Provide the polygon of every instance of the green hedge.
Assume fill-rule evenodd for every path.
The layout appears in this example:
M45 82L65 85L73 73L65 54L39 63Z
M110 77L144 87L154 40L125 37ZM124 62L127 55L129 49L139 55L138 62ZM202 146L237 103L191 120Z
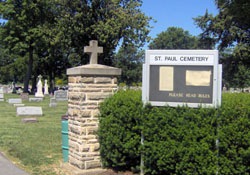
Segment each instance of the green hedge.
M142 109L141 94L137 91L133 91L130 90L126 91L120 91L100 105L100 111L99 135L100 147L100 151L103 164L105 167L109 167L117 170L138 169L138 165L140 164L140 136L141 131L140 124Z
M98 134L100 141L100 149L102 160L104 166L118 170L126 170L139 171L141 153L143 153L144 166L144 170L146 174L220 174L250 174L250 168L250 94L223 94L223 100L222 107L218 109L206 108L200 108L196 109L185 107L179 107L175 108L169 107L155 107L147 106L143 108L141 100L141 92L129 90L119 92L101 104L100 111L100 125ZM143 132L144 144L141 144L141 135Z

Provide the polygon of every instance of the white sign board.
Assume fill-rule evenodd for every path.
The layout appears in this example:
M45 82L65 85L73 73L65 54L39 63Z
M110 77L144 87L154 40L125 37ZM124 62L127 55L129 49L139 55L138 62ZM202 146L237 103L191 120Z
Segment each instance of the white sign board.
M218 63L218 50L146 50L145 64L143 66L143 101L146 103L150 103L155 106L162 106L167 105L176 107L186 105L190 107L200 107L198 106L215 107L220 106L221 102L221 91L222 67Z

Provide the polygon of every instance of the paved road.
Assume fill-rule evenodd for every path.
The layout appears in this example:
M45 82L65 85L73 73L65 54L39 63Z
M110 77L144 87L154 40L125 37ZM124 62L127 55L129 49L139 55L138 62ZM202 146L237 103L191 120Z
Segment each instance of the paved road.
M0 175L28 175L28 173L27 173L16 166L10 161L0 152Z

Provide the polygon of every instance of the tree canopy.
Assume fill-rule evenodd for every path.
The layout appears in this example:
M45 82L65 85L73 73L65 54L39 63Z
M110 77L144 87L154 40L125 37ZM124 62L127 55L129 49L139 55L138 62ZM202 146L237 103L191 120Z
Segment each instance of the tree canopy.
M237 47L241 47L243 50L243 47L249 47L250 41L250 10L249 12L250 6L250 2L247 0L243 0L237 1L233 0L215 0L215 2L219 11L218 15L214 16L206 11L205 15L195 18L196 23L203 31L201 35L202 37L209 36L219 42L219 49L222 50L228 47L237 45Z
M206 11L206 13L202 16L195 18L196 25L202 29L201 38L204 40L209 40L218 43L218 47L221 52L222 50L221 59L220 60L224 67L223 71L227 82L232 86L242 88L250 85L249 80L249 76L247 76L247 72L249 72L250 64L250 6L250 0L215 0L215 4L216 4L219 12L218 15L214 16ZM224 53L228 48L233 50L230 55Z
M34 1L28 0L6 0L0 2L0 14L1 18L7 20L6 22L1 24L0 33L1 43L1 51L8 53L12 63L18 58L23 58L23 62L27 67L26 76L24 79L24 88L27 90L30 78L33 78L34 85L37 75L42 74L47 76L50 82L54 80L55 76L59 76L66 72L66 68L88 63L89 59L88 55L83 53L84 46L88 45L90 40L98 40L100 46L104 47L104 53L100 55L99 63L109 65L113 65L112 60L116 48L119 43L122 47L131 44L139 48L145 44L149 39L148 34L150 30L149 22L151 18L145 15L140 9L143 0L86 0L84 1L70 0L59 1L55 0L38 0ZM18 65L15 69L19 69Z
M140 50L136 47L133 45L128 45L120 48L118 52L115 54L114 61L114 66L122 69L122 74L119 80L129 86L134 85L132 86L140 84L142 80L142 64L144 60L144 51Z
M164 31L157 35L157 37L149 44L149 48L152 49L196 49L198 46L198 38L194 36L192 36L189 32L177 27L170 27L165 31Z
M88 45L90 40L98 40L99 45L104 47L104 53L100 57L99 62L103 64L112 65L112 56L118 44L125 45L132 43L138 47L144 46L142 45L149 40L148 35L150 27L148 22L152 19L141 12L140 8L142 4L142 0L88 0L84 1L70 0L60 2L60 9L62 17L59 21L59 34L60 36L70 48L70 57L77 55L78 59L71 59L73 65L78 65L88 63L88 57L83 51L84 46Z

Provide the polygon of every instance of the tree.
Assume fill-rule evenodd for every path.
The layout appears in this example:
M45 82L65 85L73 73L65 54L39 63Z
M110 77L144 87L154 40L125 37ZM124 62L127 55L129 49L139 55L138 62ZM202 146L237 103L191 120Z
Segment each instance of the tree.
M238 49L244 52L249 52L250 36L250 12L249 10L250 6L250 2L247 0L234 1L228 0L215 0L216 4L219 10L219 14L215 16L211 15L206 10L205 16L200 16L194 19L196 23L202 30L201 37L205 37L209 35L210 37L215 39L215 41L219 43L219 49L222 50L228 47L237 45Z
M164 31L157 35L157 37L149 44L149 48L152 49L196 49L198 46L198 41L197 37L190 35L188 31L184 31L182 28L174 27L170 27L165 31Z
M28 67L23 90L27 90L30 77L35 78L38 73L47 74L51 80L65 73L67 67L77 66L88 62L88 55L83 53L84 46L88 45L90 40L95 39L99 41L99 45L104 47L104 52L100 57L99 63L103 64L112 65L112 59L115 49L119 43L123 46L131 44L141 47L149 39L148 35L150 27L148 22L152 19L141 12L140 7L142 4L142 0L87 0L83 1L71 0L60 1L54 0L38 0L34 1L28 0L9 0L5 1L0 1L0 16L8 21L2 26L0 36L4 46L9 52L23 57L28 54L28 59L27 63Z
M225 63L224 68L228 68L228 70L222 70L224 71L233 73L228 80L231 85L242 88L248 85L248 83L243 83L249 81L248 78L250 76L243 76L243 71L247 71L250 67L250 61L249 57L250 53L250 10L250 1L246 0L237 0L239 1L231 0L216 0L215 2L217 6L219 11L218 15L214 16L209 14L207 10L204 16L200 16L195 19L196 24L202 29L201 38L210 38L213 42L217 42L219 50L223 52L226 48L234 48L230 55L225 55L227 56L220 61L223 63Z
M1 17L7 20L6 24L1 26L1 38L4 44L5 48L9 50L10 52L20 56L21 57L25 57L25 55L28 55L28 59L26 63L27 69L24 81L24 92L28 92L29 81L32 73L34 59L34 55L38 50L40 43L42 43L43 32L41 32L43 28L43 24L50 19L51 15L50 14L54 12L50 10L51 5L49 0L35 0L37 1L25 0L20 1L18 0L8 0L6 1L1 1L0 6L0 13Z
M242 90L242 92L244 88L249 86L250 84L250 71L249 67L246 66L242 64L239 64L237 67L237 71L234 75L234 83L236 86L237 87L241 88Z
M142 50L138 50L134 45L128 45L120 48L117 54L115 54L114 63L115 67L118 67L122 69L122 74L120 78L121 80L121 82L123 82L130 86L136 84L141 83L142 79L142 64L144 56L144 52Z
M104 47L104 53L100 55L99 63L108 65L112 65L112 59L115 50L118 44L125 45L132 44L138 47L144 46L142 45L149 40L148 35L150 27L148 22L152 19L141 12L140 8L142 4L142 0L89 0L83 1L71 0L61 1L61 5L60 3L62 14L60 22L60 29L59 33L61 34L62 41L66 44L70 51L69 56L71 65L75 66L78 65L88 63L89 59L87 54L83 54L83 50L84 46L88 45L90 40L98 40L100 46Z

